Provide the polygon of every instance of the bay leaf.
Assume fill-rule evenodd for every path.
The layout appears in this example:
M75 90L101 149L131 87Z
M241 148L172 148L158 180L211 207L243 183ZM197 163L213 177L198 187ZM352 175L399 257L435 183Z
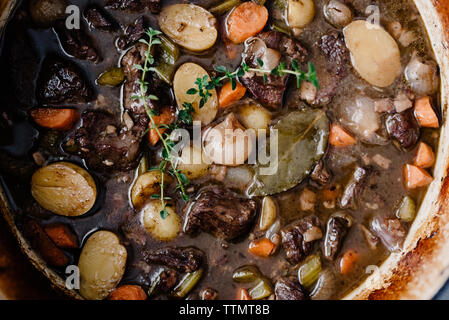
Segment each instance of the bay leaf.
M262 196L276 194L293 188L309 175L314 166L322 157L326 150L328 140L329 128L329 121L324 111L317 109L302 109L304 110L290 112L278 121L279 122L270 128L270 137L277 131L278 152L273 152L275 156L274 163L277 159L277 170L272 174L266 175L266 171L270 164L262 165L259 163L254 166L254 179L246 193L251 196ZM276 150L276 148L269 146L270 150Z

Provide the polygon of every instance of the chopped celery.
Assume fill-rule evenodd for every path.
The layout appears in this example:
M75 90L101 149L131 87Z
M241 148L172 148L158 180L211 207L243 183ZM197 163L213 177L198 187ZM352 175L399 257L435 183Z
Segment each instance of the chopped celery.
M240 0L227 0L223 2L222 2L219 4L210 8L209 11L210 12L213 14L221 15L225 13L230 10L241 2Z
M175 64L180 54L179 49L176 44L175 44L169 39L162 35L159 37L161 41L161 48L162 50L157 63L155 70L159 77L163 80L169 84L171 84L172 78L175 68Z
M286 0L274 0L273 2L273 6L277 9L284 10L286 8L287 2Z
M318 279L322 268L320 257L317 255L310 255L304 262L300 267L298 271L298 277L300 284L309 289Z
M178 298L184 298L195 286L199 281L202 275L203 271L203 269L199 269L195 271L187 274L186 274L182 280L180 282L175 288L172 293L172 296Z
M286 25L281 22L277 21L275 21L271 24L271 28L274 32L275 31L281 32L288 35L291 35L291 31L290 30Z
M254 266L248 265L250 266L242 266L235 270L232 277L234 281L241 283L246 283L253 282L260 279L261 275L258 269Z
M270 284L267 279L262 278L255 286L248 291L249 294L253 300L258 300L263 299L271 295L273 292L272 288Z
M119 85L124 81L125 77L122 68L118 67L114 67L105 72L101 74L97 80L97 83L102 86L109 86L114 87Z
M139 165L138 170L138 174L139 176L145 173L145 172L149 171L149 163L148 154L145 152L144 152L140 162Z
M409 196L404 196L401 201L396 211L396 216L403 221L408 222L410 222L414 220L416 213L416 206L414 200Z

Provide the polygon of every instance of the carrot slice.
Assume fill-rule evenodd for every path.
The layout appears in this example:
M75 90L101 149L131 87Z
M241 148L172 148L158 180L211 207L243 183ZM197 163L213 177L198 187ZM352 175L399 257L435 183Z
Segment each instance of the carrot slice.
M263 29L268 20L268 10L263 5L259 5L251 1L249 1L241 4L234 9L227 18L227 37L233 42L237 44L244 42L248 38L257 34Z
M415 101L414 111L416 119L421 127L439 128L439 123L438 118L434 110L433 110L429 96L426 96Z
M425 143L420 141L416 155L414 159L414 165L415 165L422 168L428 168L433 166L435 161L435 156L433 151L431 147Z
M340 261L340 270L341 274L345 275L351 272L352 271L355 264L358 259L359 255L358 254L355 250L351 249L346 252L343 255Z
M109 295L108 300L146 300L147 296L143 289L140 286L136 285L124 285L117 288Z
M421 168L414 165L408 164L407 163L404 167L403 172L405 184L408 189L413 189L426 186L430 184L433 180L432 176L425 170Z
M268 239L264 238L259 240L254 240L249 244L249 248L248 251L253 254L262 257L269 257L273 252L275 248L275 244Z
M159 115L155 116L153 116L153 119L156 125L160 125L164 124L167 125L172 123L175 119L175 115L171 108L169 107L168 107L163 109ZM153 147L154 146L155 146L158 141L161 140L156 128L151 128L151 124L150 122L149 141ZM165 132L166 128L159 128L158 131L162 134Z
M78 248L78 241L77 237L71 229L67 225L60 223L56 223L58 224L54 224L43 227L45 231L50 238L58 247L63 248Z
M333 124L332 123L330 127L329 138L329 143L334 146L339 147L344 147L353 145L356 143L356 139L348 133L346 132L344 128L339 125Z
M246 92L246 88L238 82L237 81L236 86L234 90L233 91L231 82L227 82L222 88L220 91L218 99L219 99L219 106L220 108L224 108L234 102L239 100L244 96Z
M247 290L243 288L240 288L238 292L238 300L252 300L252 299Z
M45 108L39 108L31 111L31 115L36 123L40 126L46 128L59 130L63 131L71 129L75 122L77 122L79 118L78 112L73 109L67 109Z

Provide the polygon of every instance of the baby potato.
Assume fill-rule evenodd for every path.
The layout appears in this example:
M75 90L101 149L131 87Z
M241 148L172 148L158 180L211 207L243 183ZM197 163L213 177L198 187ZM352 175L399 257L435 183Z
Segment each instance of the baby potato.
M167 214L164 219L161 215L163 208L162 204L160 200L152 200L143 208L143 216L142 218L143 224L147 232L157 239L163 241L169 241L173 239L177 236L181 229L181 223L179 217L171 206L166 206Z
M127 250L120 242L119 238L113 232L101 230L94 233L88 238L81 252L78 264L80 275L80 293L84 298L92 300L100 300L106 298L114 289L120 281L124 273L127 259Z
M31 193L35 200L44 208L56 214L70 217L83 215L91 209L96 201L97 193L96 185L91 175L84 169L74 164L67 162L57 162L41 168L34 173L31 180Z
M315 14L315 6L313 0L288 0L287 9L287 20L289 27L294 28L303 28L311 22L313 21Z
M255 104L245 104L238 108L237 114L240 121L247 129L252 129L256 130L263 129L268 129L271 119L271 115L269 111L263 107L259 105Z
M156 170L146 172L138 177L135 182L132 188L131 193L131 199L133 206L137 208L141 208L150 197L151 195L160 193L160 184L162 180L162 172ZM170 183L172 179L169 175L165 174L164 177L165 183Z
M208 99L207 103L201 108L199 108L199 100L197 95L190 95L186 92L191 88L196 88L195 82L198 78L202 78L209 75L202 67L194 63L187 62L180 66L176 72L173 82L173 86L176 99L179 108L183 110L183 103L187 102L192 103L195 111L193 115L193 121L200 121L203 126L208 124L213 121L217 113L218 107L218 100L217 93L215 89L208 91L212 94Z
M351 23L343 29L346 44L351 53L351 60L354 67L362 78L371 84L378 87L387 87L393 83L401 71L400 51L398 45L388 32L381 27L362 20L358 20Z
M210 12L199 6L191 4L174 4L164 8L159 15L158 19L161 30L176 43L189 50L196 52L206 50L213 46L216 41L218 33L216 26L217 22L215 18Z
M184 147L181 153L181 157L177 167L180 170L190 179L194 179L199 178L207 174L210 166L205 160L205 156L202 151L201 147L198 147L191 145Z

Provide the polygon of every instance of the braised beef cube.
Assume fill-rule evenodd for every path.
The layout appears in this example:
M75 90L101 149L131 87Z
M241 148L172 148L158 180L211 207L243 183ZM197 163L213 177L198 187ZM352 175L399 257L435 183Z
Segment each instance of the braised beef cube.
M286 253L286 259L292 264L297 264L312 252L314 242L322 238L321 222L318 217L313 215L302 219L281 230L282 242L283 247Z
M81 60L87 60L96 63L100 62L102 60L97 48L95 48L92 39L88 35L84 28L76 29L77 28L69 29L66 26L65 20L56 22L54 29L58 36L60 43L62 47L66 53L77 58Z
M238 197L237 195L221 186L212 186L200 192L199 196L194 200L188 203L184 209L185 218L184 227L184 232L188 234L195 234L200 230L210 233L216 237L226 240L233 240L243 235L249 231L256 214L257 205L254 200Z
M86 103L93 100L93 96L92 91L87 83L78 67L74 64L70 62L57 59L53 59L49 58L44 61L39 76L37 84L37 94L39 103L45 105L55 105L73 103Z
M383 218L376 215L371 222L371 228L375 234L379 237L382 242L389 251L394 252L399 251L405 238L406 234L406 230L402 225L399 219L395 218Z
M31 246L36 250L37 250L42 257L44 261L53 266L58 267L62 267L68 264L70 261L67 255L59 248L55 244L49 237L41 226L37 221L31 220L26 222L23 228L24 233L31 242Z
M320 186L324 186L329 183L330 179L331 179L332 175L329 169L327 168L322 160L320 160L313 170L311 174L310 175L310 179L314 182Z
M212 288L206 288L202 290L201 290L199 294L201 300L217 300L218 298L218 291Z
M352 217L342 214L333 214L329 219L327 223L327 228L324 242L323 247L323 256L331 260L334 260L339 251L344 240L347 234L349 229L352 225Z
M140 152L140 143L147 128L135 125L131 128L124 128L120 130L117 125L113 116L104 112L96 111L87 111L82 114L82 125L67 142L66 146L66 150L79 155L86 160L88 167L103 172L127 171L135 168L138 164Z
M259 33L258 37L264 41L267 47L278 51L284 56L289 59L294 59L301 63L305 62L307 58L308 52L301 44L298 40L290 38L290 37L280 32L274 31Z
M351 179L344 189L343 194L340 201L340 207L344 209L351 208L356 209L358 205L358 201L361 195L371 173L371 169L361 167L357 167L353 173Z
M320 87L316 95L315 102L312 104L319 105L326 105L332 101L333 97L337 94L337 90L341 82L347 75L348 65L350 65L349 58L349 53L342 36L336 33L331 33L322 36L316 45L319 50L320 62L316 66Z
M299 283L297 278L289 277L285 277L278 280L275 284L275 294L276 300L308 300L308 296L303 287Z
M134 23L126 27L126 28L123 35L119 37L116 43L118 49L123 50L129 47L135 43L144 35L145 31L145 27L144 18L140 17L134 21Z
M155 13L159 12L160 8L160 0L109 0L106 5L107 8L120 10L135 11L141 11L147 8L153 13Z
M180 272L189 273L198 270L205 262L206 258L204 252L199 249L192 247L165 247L152 251L144 252L144 256L145 260L149 263L157 264L172 268Z
M243 84L249 91L253 96L256 99L264 105L268 107L275 108L279 108L282 106L283 96L286 89L286 85L287 77L269 76L267 82L265 82L262 76L253 75L255 76L245 76L240 79Z
M110 15L100 8L96 6L91 6L86 8L84 12L84 16L91 28L106 31L117 31L119 27L118 24Z
M413 115L411 110L407 110L401 113L397 113L388 115L386 122L386 126L388 134L399 142L403 148L411 148L418 142L420 134L420 129L418 124L416 120Z

